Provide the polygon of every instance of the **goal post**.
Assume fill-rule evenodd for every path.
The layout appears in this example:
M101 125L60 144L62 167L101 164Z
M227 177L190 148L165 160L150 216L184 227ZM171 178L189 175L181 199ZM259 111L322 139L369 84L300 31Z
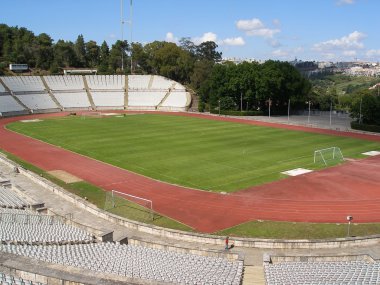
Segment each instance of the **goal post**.
M104 206L104 210L109 210L113 208L122 207L128 206L128 202L132 203L133 204L138 205L144 208L144 212L145 212L149 215L149 219L154 220L154 218L153 201L148 199L133 195L114 190L111 191L106 194L105 208Z
M314 152L314 163L317 163L322 162L327 166L329 161L343 161L344 159L343 155L339 147L331 147L329 148L322 149L316 150Z

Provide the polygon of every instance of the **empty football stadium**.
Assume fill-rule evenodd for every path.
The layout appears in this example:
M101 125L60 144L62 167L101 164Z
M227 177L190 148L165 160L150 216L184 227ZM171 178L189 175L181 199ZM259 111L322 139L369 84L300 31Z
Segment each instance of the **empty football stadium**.
M370 1L334 1L314 4L298 1L242 1L238 3L193 1L151 1L145 0L89 1L18 1L0 4L0 68L0 285L105 285L122 284L297 285L380 284L380 115L379 50L372 46L370 30L364 31L348 11L372 16L368 8L364 14L360 6L373 5ZM353 32L338 37L327 32L335 29L340 13L351 20ZM327 15L317 31L308 22L320 22L321 11ZM304 21L300 11L315 11ZM304 26L313 41L301 32Z
M181 222L196 231L211 233L254 220L344 223L345 216L352 215L358 222L378 222L378 218L372 215L377 206L378 175L374 174L362 181L368 173L375 173L378 162L377 156L367 159L363 153L379 149L379 139L375 136L300 127L185 112L191 103L191 96L182 85L159 76L88 76L1 77L2 87L2 149L47 171L60 170L109 191L116 190L151 201L154 212ZM4 207L1 213L3 252L61 265L93 271L112 276L123 276L128 283L135 279L158 282L228 284L240 284L243 279L243 259L237 255L233 258L214 253L212 244L223 244L224 237L216 236L205 242L206 235L182 233L180 240L201 240L209 245L211 252L190 253L158 249L132 242L126 243L128 236L108 241L95 229L90 230L67 216L55 214L53 208L42 214L41 209L31 206L41 203L26 201L17 196L18 187L11 184L4 177L1 195ZM313 275L317 281L330 266L359 266L367 275L356 275L356 270L347 270L347 275L327 275L332 284L349 281L365 280L371 284L378 280L369 264L342 256L325 262L313 261L320 269ZM286 272L297 266L315 266L309 262L290 261L273 256L264 264L266 283L271 284L303 283L302 277L290 277ZM235 236L234 246L249 249L256 241ZM307 169L312 172L290 178L284 173L292 169ZM332 146L340 146L335 158L328 153L318 153ZM7 274L3 278L16 284L24 279ZM269 241L261 240L265 247L276 247ZM46 283L46 279L34 278L32 282ZM343 247L355 241L342 239ZM310 247L301 242L293 247ZM321 247L330 247L329 242L322 242ZM155 231L155 226L140 224ZM113 216L109 213L97 208L103 214ZM362 194L354 190L358 185ZM165 229L172 234L176 230ZM281 246L288 247L287 240ZM223 215L228 207L228 216Z

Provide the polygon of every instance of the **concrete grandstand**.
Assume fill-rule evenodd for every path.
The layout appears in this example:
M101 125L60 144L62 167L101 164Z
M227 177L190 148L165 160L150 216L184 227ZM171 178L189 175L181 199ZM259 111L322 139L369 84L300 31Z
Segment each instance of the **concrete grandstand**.
M78 75L74 76L32 76L0 77L0 111L3 116L10 116L20 114L54 112L66 110L87 109L97 110L108 109L153 110L186 111L189 107L191 102L191 97L184 86L176 82L160 76L140 75L131 75L127 76L121 75L93 75L81 76Z

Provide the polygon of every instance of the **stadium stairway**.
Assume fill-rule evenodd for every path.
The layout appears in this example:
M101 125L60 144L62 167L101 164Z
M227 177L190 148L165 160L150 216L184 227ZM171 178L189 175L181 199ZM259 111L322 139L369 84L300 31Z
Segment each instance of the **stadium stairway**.
M45 80L43 76L40 76L41 79L49 95L56 105L62 110L64 110L63 106L61 105L52 92Z
M128 80L128 76L125 76L124 94L124 109L126 109L128 105L128 84L129 84Z
M170 94L171 92L174 88L176 84L176 82L174 82L168 90L165 95L157 106L156 108L159 109L161 106L165 101Z
M83 77L83 80L87 96L91 106L92 110L96 110L96 105L95 107L94 101L91 95L89 88L88 83L85 76L81 76Z
M14 94L2 80L0 77L0 84L2 84L7 92L15 99L17 103L23 107L23 108L29 112L31 111L26 105L22 103L20 99L16 96Z

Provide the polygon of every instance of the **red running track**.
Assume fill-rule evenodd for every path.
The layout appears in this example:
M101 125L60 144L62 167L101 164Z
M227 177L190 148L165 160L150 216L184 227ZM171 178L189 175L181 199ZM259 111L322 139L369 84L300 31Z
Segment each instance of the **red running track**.
M31 138L9 131L4 127L7 123L23 119L42 118L52 116L61 116L65 114L59 113L0 119L0 148L5 150L47 171L56 170L63 170L107 190L114 189L153 200L154 208L157 212L177 220L192 227L197 231L210 233L252 220L266 220L308 222L345 222L346 216L350 215L354 216L356 222L380 222L380 156L348 162L343 165L251 188L228 195L206 192L173 185L148 178ZM358 138L376 141L380 141L380 136L342 132L245 120L187 113L168 113L172 115L194 116L206 119L221 120L254 125L259 125Z

